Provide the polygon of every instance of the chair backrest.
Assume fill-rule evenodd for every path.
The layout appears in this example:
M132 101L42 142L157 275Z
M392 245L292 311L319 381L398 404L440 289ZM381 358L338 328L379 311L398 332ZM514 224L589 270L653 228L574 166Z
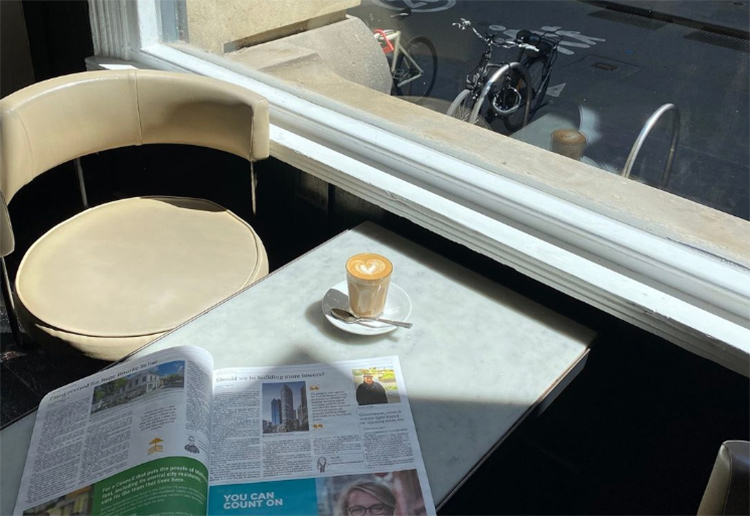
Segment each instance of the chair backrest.
M127 146L155 143L171 143L195 145L226 151L250 160L264 159L269 156L269 117L266 99L241 87L215 79L182 73L133 69L127 70L84 72L56 78L31 85L0 100L0 256L7 256L14 249L14 240L6 205L21 188L42 173L60 164L91 153Z
M697 513L700 516L707 515L745 515L750 514L750 442L737 440L738 441L726 441L721 445Z

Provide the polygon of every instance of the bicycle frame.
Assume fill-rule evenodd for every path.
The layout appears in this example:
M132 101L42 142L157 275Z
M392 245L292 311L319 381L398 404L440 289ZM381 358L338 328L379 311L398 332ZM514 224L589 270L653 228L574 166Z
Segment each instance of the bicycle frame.
M525 84L530 84L530 78L525 66L518 62L511 63L507 63L501 66L486 80L485 84L475 102L471 113L470 120L475 120L479 115L479 111L494 84L502 78L503 80L511 69L517 69L524 78ZM524 127L528 122L531 102L531 95L526 95L523 124ZM490 106L494 111L496 108L491 101ZM512 111L513 113L518 107Z
M467 88L472 89L476 88L481 81L481 79L487 75L488 69L494 66L499 67L503 65L495 65L491 62L492 50L492 41L487 41L485 49L478 63L472 71L467 75L466 84ZM476 80L477 84L472 84Z
M462 29L469 27L479 39L485 43L485 49L477 65L466 78L466 87L471 93L474 102L469 121L476 120L485 100L489 98L490 113L500 117L506 117L521 109L521 99L525 97L522 127L527 124L531 113L532 100L539 92L534 90L522 97L518 90L508 82L510 78L509 72L514 69L522 76L524 83L532 87L532 80L529 73L530 66L538 60L544 64L542 79L539 85L539 91L545 90L549 79L552 66L557 57L558 41L543 35L534 37L538 39L532 43L531 33L523 36L512 42L501 43L496 41L496 35L482 35L466 20L462 19L461 23L454 23ZM511 47L516 46L520 48L516 61L497 64L492 62L492 53L495 46ZM517 98L508 106L506 97L509 93ZM498 105L497 100L501 94L505 96L504 105Z
M525 74L523 78L529 78L520 63L494 63L491 61L492 57L493 47L498 45L492 37L483 37L472 27L474 31L485 43L485 49L476 67L467 75L466 82L467 89L469 89L474 100L474 106L470 120L476 120L479 111L494 85L501 79L505 80L507 77L507 72L512 68L517 68ZM493 102L490 102L490 106L497 115L502 116L516 111L520 106L506 112L497 112ZM528 97L525 109L525 121L527 120L530 106ZM496 71L490 75L493 68Z
M393 53L390 65L390 69L395 85L399 88L419 78L424 74L424 70L419 65L403 47L401 44L401 31L387 29L385 30L379 29L374 31L374 36L379 43L386 43L386 47L383 48L384 53ZM399 81L396 77L396 71L399 58L402 55L412 69L416 69L417 73L411 75L405 79Z

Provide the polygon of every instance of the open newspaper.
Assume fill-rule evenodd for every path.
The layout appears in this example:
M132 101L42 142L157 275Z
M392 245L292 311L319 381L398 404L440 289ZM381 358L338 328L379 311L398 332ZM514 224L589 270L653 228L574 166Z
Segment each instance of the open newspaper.
M323 364L225 369L213 371L213 358L204 350L193 347L175 347L124 363L49 393L40 404L14 513L37 515L90 514L112 515L135 514L328 515L356 516L436 514L397 356Z

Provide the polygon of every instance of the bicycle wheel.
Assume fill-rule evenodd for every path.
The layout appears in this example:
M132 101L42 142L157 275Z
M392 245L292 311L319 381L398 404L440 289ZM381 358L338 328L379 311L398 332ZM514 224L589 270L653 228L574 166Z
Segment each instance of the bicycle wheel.
M469 89L463 89L451 104L446 113L449 116L466 122L470 122L471 113L473 108L474 100ZM490 125L482 116L478 116L473 124L490 130Z
M417 36L408 41L403 48L405 53L400 53L394 73L394 94L398 95L415 97L420 99L429 95L434 87L437 75L437 55L434 45L427 37Z
M540 107L546 93L548 82L544 80L545 63L542 59L538 59L531 62L527 65L527 69L531 83L531 88L529 88L521 73L515 70L510 71L507 84L516 89L521 96L521 104L518 110L502 118L504 124L509 131L514 132L522 128L526 103L527 95L531 95L531 101L529 109L528 121L530 121L536 111Z

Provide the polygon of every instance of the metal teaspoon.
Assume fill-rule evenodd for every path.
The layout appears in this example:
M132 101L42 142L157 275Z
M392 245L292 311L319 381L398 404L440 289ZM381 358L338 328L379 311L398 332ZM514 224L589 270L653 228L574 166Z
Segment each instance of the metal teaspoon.
M375 321L406 328L410 328L414 325L409 322L405 322L373 317L359 317L346 310L332 307L330 312L333 317L348 324L355 323L362 321L366 322L369 321Z

